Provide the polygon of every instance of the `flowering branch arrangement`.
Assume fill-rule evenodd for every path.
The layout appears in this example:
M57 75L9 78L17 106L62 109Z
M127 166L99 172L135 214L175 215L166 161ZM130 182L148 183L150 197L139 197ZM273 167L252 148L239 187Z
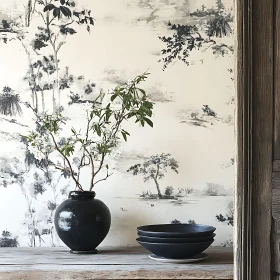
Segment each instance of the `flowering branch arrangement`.
M110 102L103 104L104 94L102 91L96 98L87 112L85 122L85 130L82 134L81 130L73 127L71 129L71 136L63 141L59 138L59 133L69 120L60 113L39 115L37 117L37 129L24 137L31 146L41 153L46 160L57 169L62 171L64 175L71 177L74 182L77 189L84 191L80 181L81 168L89 167L91 171L89 191L92 191L96 184L107 179L113 174L109 172L109 166L105 164L105 160L110 153L116 148L121 137L126 141L131 134L122 128L122 124L131 119L143 127L147 124L153 128L153 123L151 119L153 112L153 103L147 100L147 95L144 89L139 87L141 82L145 81L149 73L145 73L138 76L133 80L121 86L117 86L110 94ZM49 156L53 153L57 153L62 160L62 164L52 162ZM97 180L97 176L103 168L106 168L106 175L102 178ZM77 152L80 155L72 160L73 155Z

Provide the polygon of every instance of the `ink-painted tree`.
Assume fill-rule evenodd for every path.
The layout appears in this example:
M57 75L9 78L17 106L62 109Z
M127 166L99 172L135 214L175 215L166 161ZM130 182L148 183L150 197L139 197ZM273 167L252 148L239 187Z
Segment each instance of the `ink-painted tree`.
M181 221L180 221L176 219L175 219L171 221L171 224L181 224Z
M55 76L53 82L53 89L55 94L54 101L58 110L60 108L61 96L61 89L59 85L60 76L59 59L59 54L61 51L67 36L77 34L77 30L75 28L81 25L85 25L88 32L94 24L94 19L91 15L91 10L77 10L75 1L71 0L39 0L38 3L42 8L36 12L42 17L42 26L38 26L38 31L35 35L35 39L33 41L33 50L40 53L43 49L48 47L51 51L51 56L53 60L55 72Z
M69 104L92 103L94 99L90 95L96 85L90 81L84 81L83 74L75 78L69 71L69 67L61 68L59 55L67 41L67 37L82 32L82 28L86 26L86 31L90 33L91 27L95 24L90 10L79 9L74 0L24 0L27 2L25 15L16 19L9 16L0 23L0 41L6 44L17 42L23 47L28 61L28 70L23 79L27 83L31 98L17 94L9 87L5 87L0 95L0 114L13 117L22 115L24 104L34 112L36 130L38 131L38 118L47 111L45 97L52 94L53 112L61 111L60 93L67 90L71 93ZM29 151L26 146L24 164L10 168L1 168L0 185L7 187L12 184L19 185L27 203L27 208L25 224L27 228L29 240L29 246L37 246L44 242L44 235L51 235L51 245L55 246L53 235L53 214L60 202L61 197L66 196L67 190L67 180L69 176L67 172L49 172L49 166L53 164L48 160L42 159ZM46 193L45 212L43 216L39 213L38 204L42 201ZM79 95L70 88L76 83L81 84L82 90L78 91ZM30 178L33 183L32 187L25 178ZM38 22L38 18L41 22L37 27L32 23ZM86 100L82 98L81 94L89 96ZM10 162L10 158L5 158L5 162ZM31 20L37 16L37 21ZM37 32L33 34L35 27ZM17 162L22 162L16 158ZM18 124L17 120L13 123Z
M219 222L226 223L229 225L233 226L234 210L233 202L230 202L227 207L227 212L224 216L223 214L216 215L216 218Z
M230 226L233 226L234 224L234 207L233 202L229 202L227 208L227 212L224 214L215 215L218 222L224 223ZM223 247L233 247L233 241L234 240L231 239L227 240L223 243L220 245Z
M33 174L33 181L31 185L22 178L21 185L21 190L25 198L27 205L27 210L25 214L24 226L26 227L29 240L28 244L30 247L34 247L41 246L43 243L46 244L46 237L48 237L49 242L52 247L56 247L54 224L53 219L54 213L57 207L62 200L66 198L66 194L62 193L65 182L61 180L60 176L50 174L51 178L49 178L50 182L46 182L46 179L43 174L36 171ZM52 191L46 195L45 195L50 188Z
M206 183L206 186L204 190L203 189L203 194L207 196L227 196L228 194L224 186L219 184L211 183Z
M179 220L175 219L171 221L171 224L182 224ZM189 219L187 223L185 224L196 224L195 220Z
M53 111L60 110L61 104L61 92L66 88L63 86L65 73L60 67L59 55L67 41L67 37L78 33L82 26L86 26L86 30L90 32L91 28L94 24L94 19L91 15L91 11L86 9L79 9L75 0L27 0L26 11L24 20L10 18L6 20L2 20L0 24L0 38L6 43L13 40L18 40L24 49L27 55L29 64L29 68L28 72L25 76L25 80L28 82L31 93L31 104L25 100L22 102L32 109L36 115L39 111L39 106L38 95L41 94L42 103L41 112L44 112L44 94L48 91L52 91L53 97ZM30 39L27 35L32 24L32 16L39 16L42 23L38 26L30 47ZM92 85L91 81L89 84Z
M0 94L0 113L7 116L21 115L22 113L22 111L20 103L20 99L19 95L14 92L10 87L6 86L5 86Z
M168 171L168 169L173 171L176 173L178 173L179 164L178 163L175 159L171 157L171 154L167 154L161 153L163 154L159 155L152 156L148 159L142 164L137 164L130 167L127 171L127 172L131 172L134 176L138 175L142 175L145 183L151 180L155 183L159 199L164 197L161 192L159 184L159 180L165 177L165 175Z
M54 172L50 167L53 163L48 159L42 158L38 159L29 149L29 144L23 136L21 141L25 144L26 149L25 154L25 161L26 173L21 175L20 179L16 180L21 185L21 189L27 203L28 208L26 215L25 225L27 226L29 239L29 246L35 247L39 244L40 246L44 241L44 236L50 236L50 244L53 248L57 245L54 238L55 234L53 216L54 218L54 213L57 207L67 196L67 192L69 185L69 177L68 173L63 173ZM33 178L31 186L28 186L23 178L30 173ZM44 197L48 200L44 202L43 215L39 213L39 207L42 211L40 203ZM62 142L57 144L61 146Z
M43 55L42 59L38 59L38 60L32 63L30 58L29 69L24 79L28 84L31 92L31 96L32 104L30 107L34 112L36 114L45 112L45 92L53 90L52 76L55 72L55 68L52 56L48 57ZM38 94L41 93L41 108L39 105L39 99ZM53 104L55 101L55 97L53 92ZM53 106L55 110L55 103Z
M28 142L22 137L22 143L26 146L24 158L0 158L0 186L7 187L13 185L18 187L23 195L26 203L26 207L25 218L23 222L29 241L27 246L36 247L48 242L53 247L58 245L56 241L56 234L54 228L53 216L57 206L66 198L69 184L69 177L67 173L53 172L49 167L51 162L41 158L37 158L28 148Z
M177 60L183 62L189 66L189 62L188 58L193 50L201 50L206 51L210 49L214 55L219 55L224 56L233 53L234 49L233 46L228 44L226 40L222 40L232 33L233 16L231 12L226 10L221 0L216 0L216 7L214 8L208 9L203 5L201 9L194 12L190 13L190 17L199 23L193 25L185 24L187 25L175 24L168 22L168 28L174 32L172 36L162 36L158 38L167 46L162 51L163 58L159 61L163 63L163 71L173 62Z
M41 2L38 0L26 0L25 11L24 19L25 27L29 27L31 23L32 19L33 16L36 11L36 9L38 2Z
M12 237L12 235L9 231L5 230L3 231L2 232L2 236L0 238L0 247L18 247L19 243L18 242L17 237Z
M54 87L53 83L54 77L56 70L54 62L54 58L51 54L49 57L45 56L31 64L30 63L29 69L24 79L28 83L31 92L32 106L30 106L33 110L35 114L43 115L46 111L46 107L45 96L51 93L52 97L52 108L54 113L56 109L56 101ZM84 95L88 95L93 92L93 89L96 85L90 81L86 82L85 83L83 75L76 77L70 73L68 66L62 71L60 71L59 82L59 88L60 92L68 90L70 101L69 100L68 105L75 103L93 103L93 101L88 99L81 99L81 95L76 94L74 95L70 88L74 85L81 84L80 93L84 93ZM39 97L39 93L41 96L41 102L38 101ZM41 103L41 106L38 104Z

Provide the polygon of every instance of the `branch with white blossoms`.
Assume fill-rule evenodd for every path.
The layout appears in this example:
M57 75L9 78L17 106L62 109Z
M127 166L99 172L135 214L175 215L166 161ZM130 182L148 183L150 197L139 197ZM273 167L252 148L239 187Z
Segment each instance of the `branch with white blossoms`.
M82 134L81 130L73 127L71 129L71 136L63 143L59 145L59 133L66 124L68 120L59 113L51 115L37 116L38 131L25 136L29 144L39 150L48 158L54 149L63 160L63 164L54 165L55 168L68 173L74 181L77 189L84 190L80 183L80 173L82 168L86 167L90 167L91 173L89 190L91 191L97 183L107 180L113 174L109 172L109 166L105 164L105 160L117 146L121 136L126 142L131 134L122 128L122 124L130 119L144 127L146 124L153 128L153 123L151 119L153 112L153 103L147 100L147 96L146 91L139 87L139 84L146 80L149 73L144 73L128 83L117 87L110 93L110 102L105 105L100 102L103 98L104 92L101 92L99 96L93 101L90 110L87 111L85 123L86 130ZM45 145L42 141L42 135L47 135L52 142L52 147ZM105 166L106 174L102 179L97 179L97 176ZM79 157L75 157L75 169L71 162L71 158L75 153L79 153Z

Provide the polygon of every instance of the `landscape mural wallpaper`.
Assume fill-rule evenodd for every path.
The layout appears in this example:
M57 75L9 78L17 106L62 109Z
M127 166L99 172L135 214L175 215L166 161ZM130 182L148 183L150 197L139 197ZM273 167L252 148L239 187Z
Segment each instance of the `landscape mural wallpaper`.
M98 94L102 92L101 104L106 99L111 89L128 82L146 71L151 73L142 85L154 105L153 116L153 128L146 126L141 129L129 122L123 128L130 132L126 143L121 139L106 164L114 175L94 187L98 198L106 203L112 214L112 228L102 245L136 246L136 227L143 224L162 223L204 223L217 227L215 246L232 246L234 167L234 51L233 0L4 0L0 4L0 225L0 247L32 246L64 246L55 233L53 219L56 208L75 187L66 172L53 168L57 160L48 161L30 145L23 136L37 129L37 117L45 114L60 113L68 119L68 123L83 130L86 113ZM61 133L59 145L63 145L69 136L70 126ZM88 172L80 173L81 184L86 188L89 180Z

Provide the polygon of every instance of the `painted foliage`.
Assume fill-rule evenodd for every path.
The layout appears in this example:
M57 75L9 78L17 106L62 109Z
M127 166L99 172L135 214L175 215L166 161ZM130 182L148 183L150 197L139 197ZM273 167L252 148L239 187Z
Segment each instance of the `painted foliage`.
M94 187L98 198L103 200L112 211L112 228L103 245L136 245L136 227L143 224L160 223L209 223L218 229L214 245L231 246L233 215L232 205L234 178L234 109L233 58L234 54L233 35L233 0L132 0L103 1L77 0L13 0L0 3L0 211L0 229L2 233L0 246L62 246L55 232L53 218L56 208L74 188L69 172L54 167L61 166L57 155L49 158L34 149L22 135L40 131L38 118L48 114L61 114L67 121L67 126L60 133L57 145L64 147L68 143L72 126L85 131L87 111L95 103L98 95L100 104L107 102L113 88L131 82L133 78L147 71L151 74L143 84L149 100L154 103L153 128L146 126L141 129L130 120L124 125L123 129L131 134L125 136L127 142L120 139L103 166L110 166L110 177ZM79 176L80 184L87 190L91 172L86 168L81 171L74 154L70 162ZM40 129L41 136L48 145L49 138ZM101 179L109 171L105 168L100 171Z

